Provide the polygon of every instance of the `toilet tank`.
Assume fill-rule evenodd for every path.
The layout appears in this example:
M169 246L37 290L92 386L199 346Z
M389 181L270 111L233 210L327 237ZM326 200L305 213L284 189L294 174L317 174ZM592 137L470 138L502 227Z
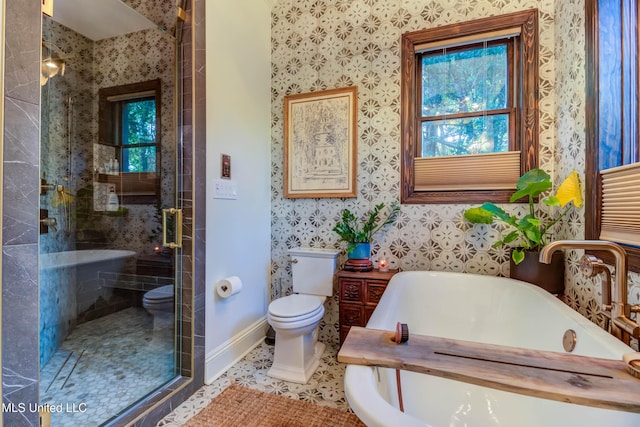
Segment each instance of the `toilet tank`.
M326 296L331 296L333 292L333 278L336 268L336 262L339 251L335 249L305 248L296 248L288 251L292 262L292 280L294 293L317 295Z

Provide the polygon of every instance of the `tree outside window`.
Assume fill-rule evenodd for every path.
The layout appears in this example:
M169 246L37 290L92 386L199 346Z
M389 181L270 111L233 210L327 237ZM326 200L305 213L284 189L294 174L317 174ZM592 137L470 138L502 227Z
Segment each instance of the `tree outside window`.
M509 92L513 85L509 85L510 65L507 54L511 51L509 43L502 42L494 46L483 43L456 50L439 49L420 55L421 65L422 95L421 108L422 112L421 157L428 157L473 154L509 151L510 106L512 97Z
M140 100L128 101L124 104L122 121L123 136L121 150L121 156L122 160L120 164L123 172L156 172L156 102L154 97Z

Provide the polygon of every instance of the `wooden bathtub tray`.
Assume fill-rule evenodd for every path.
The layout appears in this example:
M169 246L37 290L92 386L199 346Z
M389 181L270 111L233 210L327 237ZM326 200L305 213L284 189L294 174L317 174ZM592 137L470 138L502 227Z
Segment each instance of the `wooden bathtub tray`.
M338 354L338 360L343 363L385 367L417 372L536 397L609 409L640 413L640 380L627 373L625 362L570 354L510 347L411 334L408 343L400 344L393 342L394 332L362 328L353 326Z

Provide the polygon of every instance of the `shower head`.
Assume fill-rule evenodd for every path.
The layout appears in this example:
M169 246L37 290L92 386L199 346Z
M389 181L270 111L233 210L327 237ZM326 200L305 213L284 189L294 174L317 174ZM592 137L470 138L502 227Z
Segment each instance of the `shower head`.
M43 52L43 59L41 65L41 85L44 86L48 80L59 73L63 76L65 72L66 60L73 58L75 55L68 54L55 44L53 42L46 40L42 40Z
M50 50L50 51L54 51L59 57L70 57L71 55L63 51L61 48L51 41L47 40L42 40L42 46Z
M50 56L42 60L41 67L41 86L44 86L50 78L52 78L59 73L64 76L66 64L64 60L56 56Z

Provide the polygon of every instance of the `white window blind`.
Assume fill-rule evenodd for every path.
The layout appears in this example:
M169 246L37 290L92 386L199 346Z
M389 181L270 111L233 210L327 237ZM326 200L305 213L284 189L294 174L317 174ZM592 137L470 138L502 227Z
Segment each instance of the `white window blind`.
M453 47L457 47L480 42L488 42L494 40L516 37L521 34L521 27L515 27L513 28L509 28L473 34L452 38L422 43L414 46L414 51L417 53L422 53L440 49L445 49Z
M632 245L640 245L640 163L635 163L601 171L602 183L602 203L600 240L609 240Z
M456 156L433 157L415 158L415 190L420 191L446 191L515 189L516 183L520 176L520 151Z

